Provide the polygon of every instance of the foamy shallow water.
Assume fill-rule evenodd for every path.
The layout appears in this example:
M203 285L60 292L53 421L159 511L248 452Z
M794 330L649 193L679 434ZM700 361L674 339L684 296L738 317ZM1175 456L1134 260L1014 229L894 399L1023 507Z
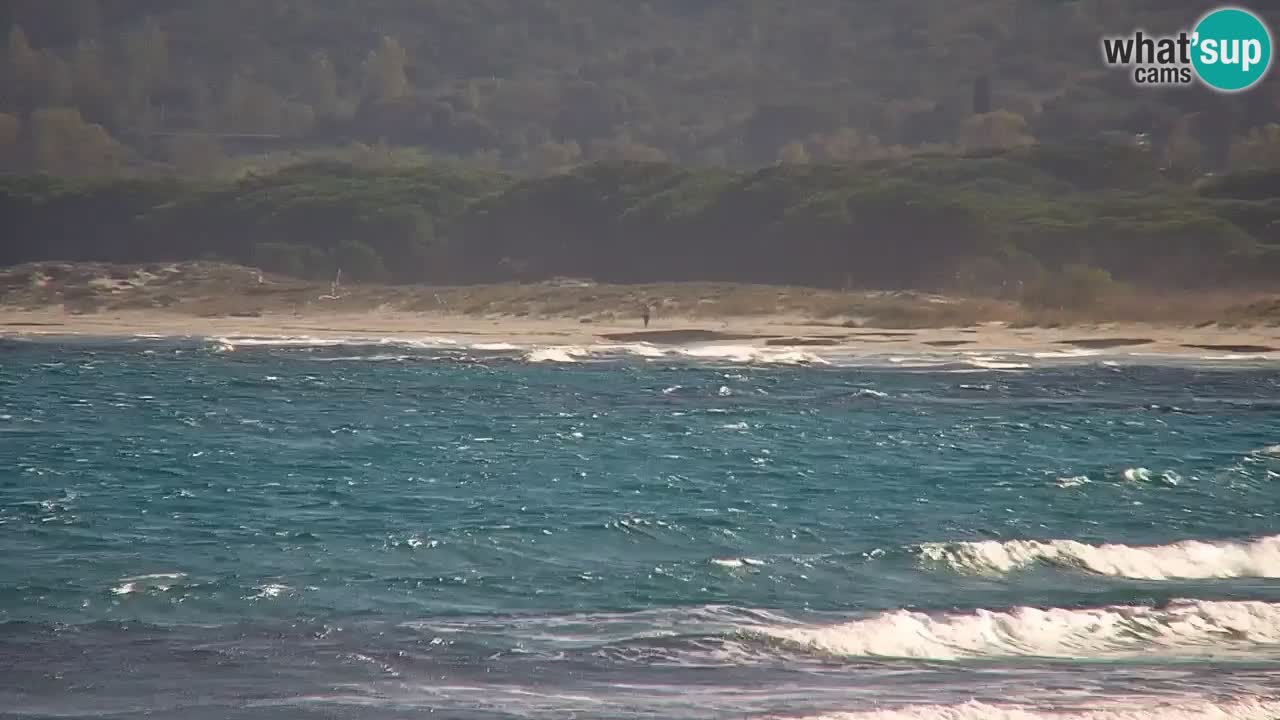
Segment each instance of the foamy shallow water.
M1092 353L859 355L737 345L533 347L462 341L236 338L6 343L0 366L0 707L17 717L283 717L648 718L1089 719L1275 718L1280 684L1280 495L1280 370L1268 363L1170 362Z
M920 352L882 351L857 343L827 347L768 346L723 341L686 344L620 343L567 344L553 345L504 342L478 342L442 336L412 337L222 336L209 339L212 347L221 353L250 348L399 348L415 351L436 350L469 351L481 356L512 357L526 362L570 364L593 361L640 358L651 361L699 362L732 364L859 367L888 365L901 368L946 369L957 372L1016 371L1052 365L1099 364L1106 366L1169 364L1185 366L1268 366L1280 361L1280 353L1221 353L1198 351L1156 353L1121 349L1107 351L1090 349L978 351L961 349ZM351 360L376 358L382 355L350 355Z

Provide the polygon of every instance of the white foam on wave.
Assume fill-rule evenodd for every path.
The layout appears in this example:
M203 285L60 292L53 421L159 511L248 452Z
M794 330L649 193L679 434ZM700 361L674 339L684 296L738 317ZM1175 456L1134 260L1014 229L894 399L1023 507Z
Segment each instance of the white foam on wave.
M552 348L501 341L464 344L450 337L382 337L363 335L339 336L287 336L228 335L208 338L216 352L231 352L245 348L317 348L351 346L389 346L416 349L465 348L479 352L502 352L523 353L526 360L534 362L577 362L563 357L616 356L628 355L649 359L683 359L715 361L749 365L838 365L847 367L893 365L909 368L925 368L960 365L965 366L948 372L1005 371L1027 370L1036 365L1062 360L1084 359L1101 355L1100 351L1083 348L1001 354L977 351L950 353L921 352L905 356L885 356L847 347L828 348L820 353L794 347L723 343L712 343L683 346L657 346L649 343L599 344L561 347L559 352ZM1151 354L1166 360L1175 359L1213 361L1274 359L1275 355L1179 356ZM551 355L559 355L553 359L541 359Z
M234 351L240 348L319 348L353 346L383 346L428 349L457 346L458 342L450 338L433 336L419 337L327 336L251 336L232 335L209 338L217 350L227 352Z
M554 346L552 347L536 348L525 353L523 357L526 362L535 363L551 362L556 363L577 363L581 359L591 354L587 348L576 346Z
M942 366L953 364L956 360L956 356L939 356L935 354L922 354L924 353L910 356L892 356L887 358L887 362L892 365L907 368L926 368Z
M1280 534L1244 542L1212 542L1191 540L1156 546L1131 546L1120 544L1091 545L1072 540L1029 540L932 543L920 546L921 559L944 564L961 572L1004 574L1041 563L1075 568L1099 575L1150 580L1233 578L1243 577L1280 578Z
M720 360L743 364L824 365L830 365L829 361L815 353L794 349L763 347L751 345L730 345L716 344L673 348L673 352L682 357L713 360Z
M246 599L259 600L276 598L292 592L292 588L286 585L278 583L268 583L255 587L256 593Z
M976 356L965 359L966 364L979 369L998 371L1010 371L1030 369L1031 365L1026 363L1018 362L1013 362L1008 359L995 356Z
M176 582L186 577L186 573L158 573L119 578L120 584L112 588L112 593L120 596L146 592L150 590L161 592L166 592L171 589Z
M668 356L672 351L667 349L661 348L648 343L631 343L629 344L596 346L599 350L607 352L619 352L644 358L653 359L662 358Z
M1170 657L1181 658L1220 657L1228 655L1251 656L1261 652L1272 656L1280 647L1280 605L1260 602L1178 600L1162 608L1119 606L1085 609L1019 607L1001 611L979 610L973 613L932 615L900 609L837 625L778 625L742 628L745 633L758 635L818 653L844 657L912 658L945 661L1016 656L1073 659L1085 658Z
M1031 357L1038 359L1064 359L1090 357L1100 355L1102 351L1082 348L1039 352L1032 353Z
M377 354L373 355L348 356L334 357L319 357L313 359L318 362L404 362L414 359L414 356L402 354Z
M1210 700L1200 700L1158 704L1145 702L1140 705L1131 701L1111 701L1099 707L1085 710L1044 710L1013 705L992 705L974 701L959 705L922 705L900 708L844 713L833 713L810 717L804 720L1275 720L1280 717L1280 701L1260 698L1247 698L1218 703Z
M710 562L715 565L730 568L741 568L745 566L751 566L756 567L766 565L763 561L747 557L740 558L713 558Z
M1126 468L1121 474L1125 481L1141 483L1159 482L1166 485L1175 486L1180 485L1182 481L1181 476L1172 471L1165 471L1158 474L1147 468L1143 467Z
M1234 354L1230 355L1213 355L1199 356L1199 360L1215 362L1250 361L1267 360L1273 360L1277 357L1273 354Z

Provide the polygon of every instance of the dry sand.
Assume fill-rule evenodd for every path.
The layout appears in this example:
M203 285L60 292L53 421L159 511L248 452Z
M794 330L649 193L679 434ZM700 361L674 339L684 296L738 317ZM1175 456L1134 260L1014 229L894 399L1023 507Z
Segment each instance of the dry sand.
M619 286L577 281L445 288L330 285L265 275L251 268L208 263L132 266L85 263L41 263L0 270L0 335L45 336L279 336L373 340L447 338L464 344L505 343L520 346L583 346L630 343L685 346L709 343L872 353L951 352L1053 353L1075 349L1184 355L1232 355L1280 359L1280 297L1192 298L1175 296L1175 302L1200 313L1180 326L1166 322L1085 323L1079 318L1052 318L1055 327L1026 327L1044 319L1008 301L903 293L854 292L707 283ZM640 305L654 307L654 323L646 329L640 319ZM1224 317L1234 319L1230 327L1213 322Z
M134 336L143 335L217 337L226 336L344 338L367 340L445 338L468 344L505 343L521 346L585 346L614 343L647 343L685 346L706 343L898 353L952 351L1009 352L1054 352L1073 348L1123 352L1182 354L1212 353L1273 357L1280 362L1280 328L1188 328L1129 323L1059 328L1015 328L996 323L960 328L934 328L913 330L833 327L831 323L784 316L755 316L709 321L704 319L665 317L645 331L640 320L584 323L574 319L460 316L438 313L372 312L352 313L266 314L256 317L198 317L159 310L134 310L72 315L57 307L29 310L0 308L0 334L34 336Z

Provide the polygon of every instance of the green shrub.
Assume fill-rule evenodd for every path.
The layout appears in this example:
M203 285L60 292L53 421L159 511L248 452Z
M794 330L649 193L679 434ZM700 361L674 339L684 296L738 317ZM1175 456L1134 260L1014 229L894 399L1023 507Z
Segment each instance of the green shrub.
M357 281L366 282L380 282L386 280L388 276L388 272L381 258L375 250L367 244L357 241L346 241L339 245L335 252L334 258L338 268L346 275Z
M1088 309L1102 304L1119 290L1119 286L1108 271L1079 264L1071 264L1054 273L1047 273L1038 284L1027 289L1023 299L1029 305L1049 309L1076 310Z

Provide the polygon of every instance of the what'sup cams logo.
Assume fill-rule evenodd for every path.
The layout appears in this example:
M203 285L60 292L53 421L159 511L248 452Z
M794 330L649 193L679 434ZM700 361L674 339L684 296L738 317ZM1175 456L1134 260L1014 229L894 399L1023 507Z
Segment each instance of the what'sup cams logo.
M1203 16L1193 29L1169 36L1154 36L1138 31L1129 36L1109 37L1102 40L1103 59L1108 66L1129 68L1135 85L1143 86L1190 85L1197 81L1216 91L1227 93L1244 91L1258 84L1270 69L1273 48L1271 33L1262 19L1250 11L1233 7L1222 7Z

